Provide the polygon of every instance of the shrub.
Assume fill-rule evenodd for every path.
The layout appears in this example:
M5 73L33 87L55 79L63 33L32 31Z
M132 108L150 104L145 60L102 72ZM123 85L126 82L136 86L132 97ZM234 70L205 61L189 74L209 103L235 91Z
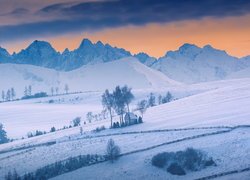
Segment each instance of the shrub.
M176 163L171 163L169 167L167 169L168 172L174 175L185 175L186 173L184 169L178 164Z
M51 132L55 132L56 130L55 126L54 128L53 126L50 131Z
M118 158L120 154L120 147L116 145L113 139L109 139L108 143L107 144L107 150L106 154L107 153L106 155L108 159L112 162Z
M191 148L188 148L184 151L172 152L168 152L160 153L156 155L152 158L152 165L161 168L167 167L167 171L171 173L171 174L180 175L184 175L185 171L185 170L190 171L195 171L200 170L208 166L216 165L212 158L210 157L208 158L206 154L202 151Z
M157 154L157 155L152 158L152 165L157 166L155 167L163 168L165 166L166 162L166 156L167 158L166 154L168 154L164 152L164 153Z
M81 118L79 117L77 117L74 119L73 119L72 123L73 121L73 126L75 127L80 125L81 123Z
M138 123L143 123L143 122L141 115L138 119Z

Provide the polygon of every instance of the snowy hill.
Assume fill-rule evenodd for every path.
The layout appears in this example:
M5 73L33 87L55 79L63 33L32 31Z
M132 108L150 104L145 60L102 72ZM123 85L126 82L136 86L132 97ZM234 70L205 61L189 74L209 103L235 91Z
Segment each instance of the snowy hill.
M96 91L103 90L107 88L113 88L117 85L127 85L137 89L144 88L158 88L179 85L181 84L166 77L165 75L142 64L135 59L136 58L125 58L120 60L107 63L103 63L92 65L88 65L72 71L66 72L58 71L41 67L29 65L5 64L0 64L0 76L5 78L1 80L1 90L6 90L12 87L15 88L18 97L23 96L24 87L31 85L34 92L46 91L49 95L51 88L59 87L59 93L64 93L64 88L65 84L69 84L70 92L81 91Z
M62 160L80 155L93 154L105 155L107 141L111 138L119 145L123 154L115 163L105 162L83 167L74 171L69 172L56 177L53 179L74 179L76 180L84 178L89 179L108 179L195 179L219 173L231 171L236 171L242 169L249 167L250 149L249 113L250 100L250 90L249 79L241 79L237 80L226 80L217 82L188 85L194 89L207 88L206 92L187 97L165 104L149 108L144 115L144 123L124 128L113 129L109 129L96 133L90 131L105 124L107 128L110 122L109 119L105 120L95 121L82 125L84 134L80 134L79 127L59 131L27 139L19 140L9 143L0 146L0 156L1 160L0 179L11 170L16 169L17 172L22 175L27 172L35 172L37 169L56 162ZM0 104L0 118L6 126L6 129L11 135L30 128L35 129L45 129L45 123L48 127L57 126L57 128L67 125L72 118L78 116L85 120L85 111L99 111L102 109L100 101L100 94L96 94L90 92L83 95L83 104L73 104L69 100L68 104L51 104L39 103L33 100L6 103ZM152 157L157 154L163 152L174 152L186 149L184 148L191 147L204 151L215 160L217 166L212 166L204 169L192 172L188 172L185 176L180 176L172 175L166 171L152 166L151 161ZM248 179L249 172L241 178ZM56 144L46 145L46 142L54 142ZM94 172L101 172L101 176L97 176ZM224 178L230 180L230 174ZM233 174L237 179L239 174ZM240 127L237 125L249 125ZM137 66L133 63L128 65ZM184 87L180 87L182 91Z
M202 48L196 46L191 44L185 44L175 51L171 51L167 52L165 56L161 58L152 65L152 68L156 69L162 72L171 78L181 82L190 83L204 82L225 79L232 73L239 71L250 65L246 57L244 60L233 57L229 55L224 51L215 49L209 45L207 45Z

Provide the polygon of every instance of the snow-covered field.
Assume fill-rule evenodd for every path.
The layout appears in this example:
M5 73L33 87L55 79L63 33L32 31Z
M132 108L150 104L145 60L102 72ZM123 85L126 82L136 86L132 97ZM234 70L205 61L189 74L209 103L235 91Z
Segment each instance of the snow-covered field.
M178 99L169 103L149 108L144 115L144 123L120 129L108 129L98 133L90 131L103 125L109 128L110 120L95 121L82 126L85 134L81 135L79 127L63 130L32 138L14 141L0 146L0 180L10 170L16 169L18 173L33 172L38 168L57 161L83 154L104 154L106 145L109 138L113 138L121 148L122 153L132 152L165 143L198 135L227 130L226 126L250 125L250 79L243 79L227 80L188 85L171 82L171 86L161 84L162 80L158 82L149 75L146 79L157 84L143 88L137 88L133 90L136 98L132 105L132 110L138 100L146 98L149 93L164 94L169 91ZM123 156L113 164L107 162L82 168L67 174L56 177L55 179L150 179L193 179L232 170L245 168L250 166L250 127L234 129L228 132L191 139L187 139L177 143L167 144L147 150ZM11 138L20 138L30 131L39 130L48 130L53 126L60 128L69 125L71 120L78 116L85 120L85 116L88 111L98 113L102 110L101 99L102 90L94 92L85 92L78 94L66 95L4 103L0 103L0 119ZM203 150L213 157L216 162L217 166L207 168L198 172L191 172L182 177L171 175L165 171L152 166L150 161L152 157L159 152L184 150L187 146ZM249 178L249 173L240 173L241 180ZM177 128L180 130L156 132L158 130L173 129ZM55 141L54 145L48 146L40 144ZM198 129L201 127L215 127L210 129ZM237 179L237 174L227 176ZM181 130L181 128L195 128L187 130ZM146 130L155 130L150 133ZM54 103L48 102L54 99ZM26 148L20 151L20 147ZM125 132L132 132L130 135Z

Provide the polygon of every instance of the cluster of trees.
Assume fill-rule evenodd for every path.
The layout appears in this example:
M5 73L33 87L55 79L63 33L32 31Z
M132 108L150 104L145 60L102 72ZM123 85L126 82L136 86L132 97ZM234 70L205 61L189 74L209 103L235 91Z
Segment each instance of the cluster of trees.
M105 108L102 112L101 110L101 113L94 114L93 112L89 112L86 114L86 118L89 123L90 123L94 120L97 121L105 119L107 119L108 115L108 113L106 109Z
M81 125L81 117L76 117L76 118L72 120L73 127L76 127Z
M88 165L103 161L105 160L105 157L101 155L80 155L80 156L68 158L67 160L57 162L40 168L33 173L27 173L23 176L20 176L15 169L12 173L11 171L5 176L5 180L43 180L52 178L62 174L70 172Z
M166 92L168 93L164 96L160 95L158 97L158 105L167 103L171 102L174 98L172 94L170 92Z
M70 128L80 126L81 124L81 118L79 117L74 118L71 122L72 125L66 126L65 126L61 129L56 129L53 125L53 128L52 126L49 132L37 130L36 131L32 133L32 132L27 133L27 137L29 138L42 135L45 134L57 131ZM0 133L0 140L1 138L1 132ZM83 131L81 128L81 133L82 135L82 131ZM0 125L0 129L1 131L1 126Z
M113 139L109 139L107 143L106 151L105 155L96 155L98 154L92 155L80 155L76 157L71 157L65 160L56 162L56 163L51 164L38 169L35 172L31 173L26 173L25 175L21 176L17 173L15 168L13 172L9 171L7 175L5 176L5 180L28 180L45 179L49 179L65 173L67 173L91 164L93 164L107 160L109 160L113 163L120 155L121 151L119 146L115 144L114 140Z
M3 124L0 123L0 144L6 143L10 140L7 138L7 134L5 130L4 129Z
M173 96L172 95L170 92L167 92L165 96L159 95L158 98L158 105L167 103L172 101L173 100ZM152 93L150 93L147 101L147 107L152 107L157 105L156 98L156 96Z
M15 100L16 96L16 93L14 88L11 88L7 90L5 94L5 92L3 89L2 93L1 97L2 95L2 100L3 102L7 101L11 101Z
M147 108L152 107L157 105L156 98L156 96L152 93L150 93L148 97L148 99L139 101L137 104L137 106L136 110L138 110L141 114L143 118L143 114L146 112ZM169 92L167 92L165 96L159 95L158 98L158 105L167 103L172 101L173 99L173 97L171 93Z
M156 155L152 158L152 165L153 165L160 168L167 169L168 172L174 175L184 175L187 173L185 172L194 171L198 171L206 167L216 165L212 158L213 157L208 157L203 151L192 148L187 148L187 149L183 151L171 152L166 152L160 153Z
M51 87L50 92L51 92L51 96L58 95L59 95L59 87ZM65 94L69 94L69 88L68 84L65 84L64 89Z
M111 129L113 124L112 120L113 122L112 116L113 118L113 112L114 110L119 117L120 115L120 124L124 124L123 115L127 112L129 113L130 111L129 106L132 101L134 98L134 96L131 91L132 89L125 86L123 87L117 86L113 92L111 94L107 89L102 96L102 104L105 110L107 110L109 113L111 121Z
M38 93L33 94L35 95L30 95L22 97L22 99L28 99L37 98L48 97L47 93L45 92L40 92Z
M30 84L29 86L25 86L24 93L24 97L32 96L32 87Z
M34 133L30 132L27 133L27 137L29 138L42 135L45 134L47 134L47 132L45 131L36 130Z
M58 95L59 93L59 87L54 87L56 88L52 87L51 88L51 96Z

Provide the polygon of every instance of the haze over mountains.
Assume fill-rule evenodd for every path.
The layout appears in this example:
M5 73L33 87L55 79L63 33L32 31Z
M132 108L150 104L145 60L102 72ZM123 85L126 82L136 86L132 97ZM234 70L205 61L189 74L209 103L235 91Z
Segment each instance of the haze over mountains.
M216 49L209 45L204 46L203 48L190 44L185 44L175 51L170 51L166 53L166 55L158 59L151 57L145 53L141 53L133 55L128 51L121 48L113 47L108 44L103 44L102 42L92 43L89 39L84 39L78 48L74 50L65 49L62 53L56 51L48 42L42 41L35 41L26 48L17 53L10 55L6 49L0 47L0 64L10 63L17 64L35 65L36 66L48 68L61 71L71 71L86 65L91 65L109 62L133 56L135 58L145 65L162 72L168 77L179 82L190 83L205 82L230 78L245 77L250 77L250 73L246 69L250 67L250 56L242 58L237 58L229 55L224 51Z

